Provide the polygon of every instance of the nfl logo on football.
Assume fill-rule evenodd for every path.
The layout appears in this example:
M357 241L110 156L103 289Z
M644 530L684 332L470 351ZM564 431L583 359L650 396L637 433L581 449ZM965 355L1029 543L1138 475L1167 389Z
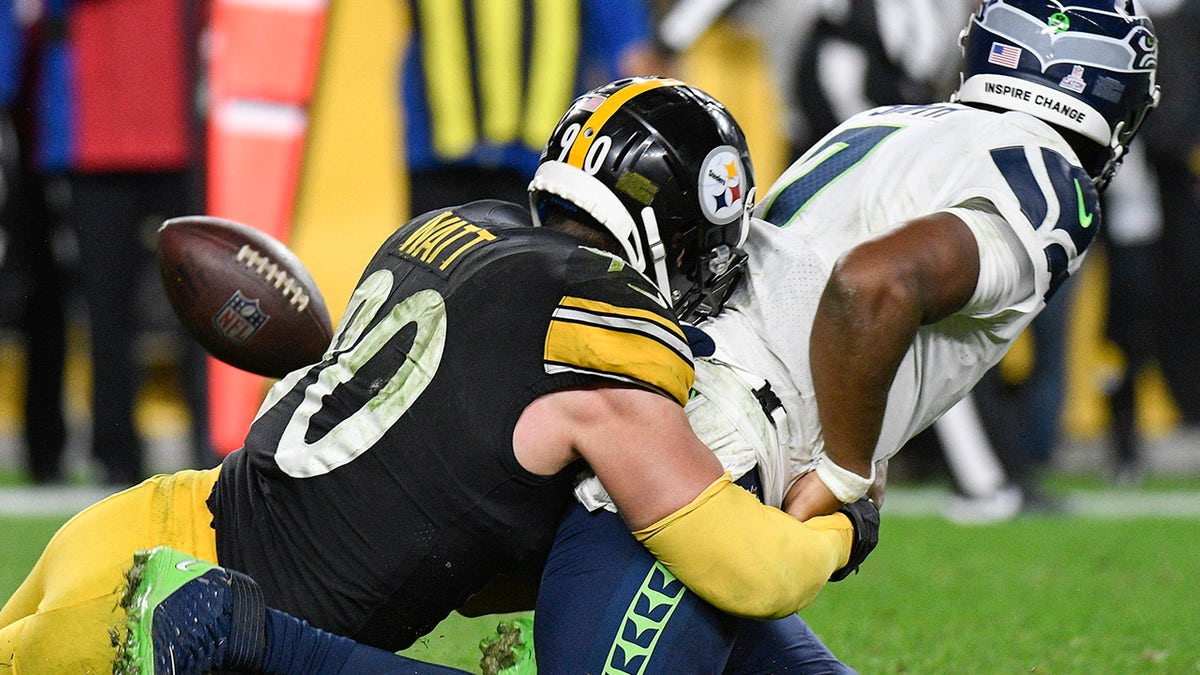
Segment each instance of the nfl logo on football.
M242 345L255 334L266 322L271 317L259 308L259 300L246 298L239 290L225 303L213 318L213 322L218 332L231 341Z

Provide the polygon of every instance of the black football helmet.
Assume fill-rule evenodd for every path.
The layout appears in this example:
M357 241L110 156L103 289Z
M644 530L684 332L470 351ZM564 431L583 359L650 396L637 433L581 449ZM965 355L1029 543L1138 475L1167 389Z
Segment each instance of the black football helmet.
M1099 146L1094 162L1082 157L1098 188L1106 186L1147 114L1159 103L1159 89L1156 83L1157 42L1151 21L1136 0L985 0L963 31L964 64L962 82L953 100L1022 111L1090 140Z
M659 78L622 79L593 90L575 100L552 133L529 187L534 221L541 225L550 208L580 212L609 231L621 245L626 260L648 276L669 299L681 320L692 321L717 313L743 273L746 256L741 248L747 234L754 181L745 135L725 107L705 93L678 80Z

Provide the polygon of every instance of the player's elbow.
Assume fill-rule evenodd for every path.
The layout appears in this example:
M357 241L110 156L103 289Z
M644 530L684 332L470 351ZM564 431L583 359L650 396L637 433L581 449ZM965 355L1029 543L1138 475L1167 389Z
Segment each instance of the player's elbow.
M870 247L866 246L850 251L837 262L825 287L822 305L835 316L866 325L887 325L898 317L919 317L921 313L920 273L914 266L903 261L890 260L888 264L880 264Z

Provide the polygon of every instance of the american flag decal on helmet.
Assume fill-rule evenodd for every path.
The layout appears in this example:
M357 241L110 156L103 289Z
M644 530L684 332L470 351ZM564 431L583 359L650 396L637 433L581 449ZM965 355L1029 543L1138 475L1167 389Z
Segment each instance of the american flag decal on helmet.
M1020 48L999 43L993 43L991 50L988 56L988 62L1014 69L1018 67L1020 58L1022 51Z

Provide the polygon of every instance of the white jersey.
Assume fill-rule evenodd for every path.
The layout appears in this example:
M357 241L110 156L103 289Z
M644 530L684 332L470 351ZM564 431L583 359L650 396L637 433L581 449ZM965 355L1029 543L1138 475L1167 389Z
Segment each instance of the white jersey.
M980 278L972 299L956 315L920 328L893 381L875 459L889 459L902 445L961 399L1002 356L1068 274L1076 271L1098 227L1097 193L1061 135L1040 121L1022 113L999 114L953 104L883 107L856 115L830 133L787 170L760 201L745 248L749 254L748 275L720 315L700 326L717 341L717 358L766 379L783 404L787 421L779 426L779 456L757 452L767 502L777 503L790 480L806 470L824 449L809 365L809 337L817 304L835 262L849 249L919 216L947 210L961 217L975 234L981 255ZM754 439L746 443L766 448L770 444Z
M756 209L745 248L749 256L747 275L721 314L700 324L718 345L713 359L697 359L697 378L687 410L694 429L736 478L758 463L764 502L778 506L791 480L810 469L824 449L809 363L809 338L817 305L835 262L851 248L920 216L946 210L960 217L974 233L980 250L980 277L971 300L953 316L920 328L899 368L891 388L875 459L886 459L968 393L1040 311L1055 288L1077 268L1098 227L1098 197L1093 185L1064 139L1042 121L1022 113L994 113L955 104L883 107L860 113L829 133L777 180ZM770 423L750 390L759 388L764 377L782 404L783 414ZM594 478L576 489L580 500L591 507L608 504L602 489Z

